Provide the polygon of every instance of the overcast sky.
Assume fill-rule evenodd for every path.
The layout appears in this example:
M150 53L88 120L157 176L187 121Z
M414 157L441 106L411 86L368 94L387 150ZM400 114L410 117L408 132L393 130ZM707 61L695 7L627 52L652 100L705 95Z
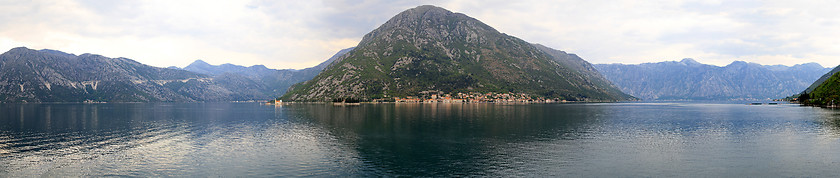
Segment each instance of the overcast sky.
M840 64L840 2L834 0L820 1L792 1L788 0L768 1L696 1L668 0L660 1L614 0L550 1L545 0L523 1L496 0L414 1L373 0L365 1L284 1L266 1L147 0L138 1L88 0L47 1L33 0L0 0L0 50L5 51L14 47L23 46L35 49L54 49L76 54L89 53L101 54L110 57L127 57L150 65L162 67L173 66L184 67L198 58L213 64L229 63L248 66L262 64L272 68L303 68L313 66L325 60L341 49L355 46L363 36L403 10L425 4L435 5L476 18L504 33L535 43L577 54L592 63L638 63L680 60L684 58L693 58L702 63L725 65L737 60L768 64L790 65L811 62L817 62L829 68Z

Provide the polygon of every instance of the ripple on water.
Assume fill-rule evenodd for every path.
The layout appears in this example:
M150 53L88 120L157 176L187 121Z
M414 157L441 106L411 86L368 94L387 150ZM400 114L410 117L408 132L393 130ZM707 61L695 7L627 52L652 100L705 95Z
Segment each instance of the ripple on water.
M22 137L5 142L9 149L8 154L4 154L2 158L7 165L5 169L10 172L21 172L16 175L35 175L39 173L49 173L49 171L59 170L70 165L81 164L86 161L109 155L174 137L185 134L188 129L182 125L156 125L141 127L112 129L97 131L85 131L51 132L39 134L26 134Z
M482 104L436 105L421 104L405 105L364 105L353 107L334 107L330 105L291 105L279 107L250 104L204 103L168 103L162 104L53 105L48 110L39 105L11 107L12 111L0 116L0 175L63 176L125 176L148 177L177 176L206 177L214 176L279 177L302 176L329 177L364 176L409 176L432 177L466 176L517 177L672 177L690 175L717 177L752 176L835 176L840 157L834 151L840 144L840 113L834 110L788 106L749 106L740 104L688 103L628 103L505 105ZM16 113L26 113L23 122Z

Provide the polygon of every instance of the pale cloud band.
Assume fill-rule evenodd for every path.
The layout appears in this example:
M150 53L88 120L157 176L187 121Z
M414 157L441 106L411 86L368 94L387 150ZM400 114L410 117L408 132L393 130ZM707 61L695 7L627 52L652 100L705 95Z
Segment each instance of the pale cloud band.
M74 53L97 53L112 57L127 57L155 66L184 66L198 58L215 64L228 63L243 65L264 64L272 68L304 68L320 63L338 50L356 45L363 35L402 10L424 4L432 4L475 17L505 33L536 43L578 54L593 63L637 63L694 58L700 62L722 65L738 60L769 64L790 65L814 61L830 68L840 64L840 15L840 2L832 1L555 1L389 1L383 0L361 1L91 1L47 1L11 0L0 5L0 51L23 45L37 49L48 48Z

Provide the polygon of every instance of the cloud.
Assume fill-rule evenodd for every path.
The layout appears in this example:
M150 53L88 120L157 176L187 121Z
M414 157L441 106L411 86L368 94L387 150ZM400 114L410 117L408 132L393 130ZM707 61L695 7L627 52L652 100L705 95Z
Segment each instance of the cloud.
M471 2L458 2L452 8L482 20L503 32L531 41L575 53L594 63L637 63L679 59L688 57L723 66L736 59L767 64L782 64L789 65L808 62L817 62L832 67L840 63L834 54L838 45L834 39L840 35L837 23L838 15L830 13L832 8L840 4L827 2L811 3L800 3L784 1L723 1L719 2L699 1L505 1L495 5L487 5Z
M840 16L836 13L839 3L832 1L811 1L804 3L793 1L698 1L688 0L666 1L546 1L540 0L506 1L499 0L479 1L458 0L448 1L427 1L419 0L403 1L371 0L349 1L338 0L304 1L237 0L225 1L202 1L196 0L174 1L155 0L139 1L113 1L83 0L69 1L11 0L0 5L0 50L21 46L55 49L73 53L95 53L113 57L127 57L155 66L184 66L198 58L214 64L229 63L244 65L264 64L273 68L304 68L318 64L339 50L356 45L363 35L377 27L399 12L423 4L432 4L471 16L484 22L502 32L536 43L578 54L593 63L637 63L694 58L701 62L723 65L739 60L768 64L790 65L809 62L817 62L825 66L840 65Z

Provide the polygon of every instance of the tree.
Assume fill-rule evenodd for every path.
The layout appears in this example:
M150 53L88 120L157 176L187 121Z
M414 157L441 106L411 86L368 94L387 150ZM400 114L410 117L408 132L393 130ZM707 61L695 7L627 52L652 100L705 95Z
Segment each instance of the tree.
M798 99L800 103L807 103L809 99L810 100L811 99L809 94L808 93L804 93L800 95Z

